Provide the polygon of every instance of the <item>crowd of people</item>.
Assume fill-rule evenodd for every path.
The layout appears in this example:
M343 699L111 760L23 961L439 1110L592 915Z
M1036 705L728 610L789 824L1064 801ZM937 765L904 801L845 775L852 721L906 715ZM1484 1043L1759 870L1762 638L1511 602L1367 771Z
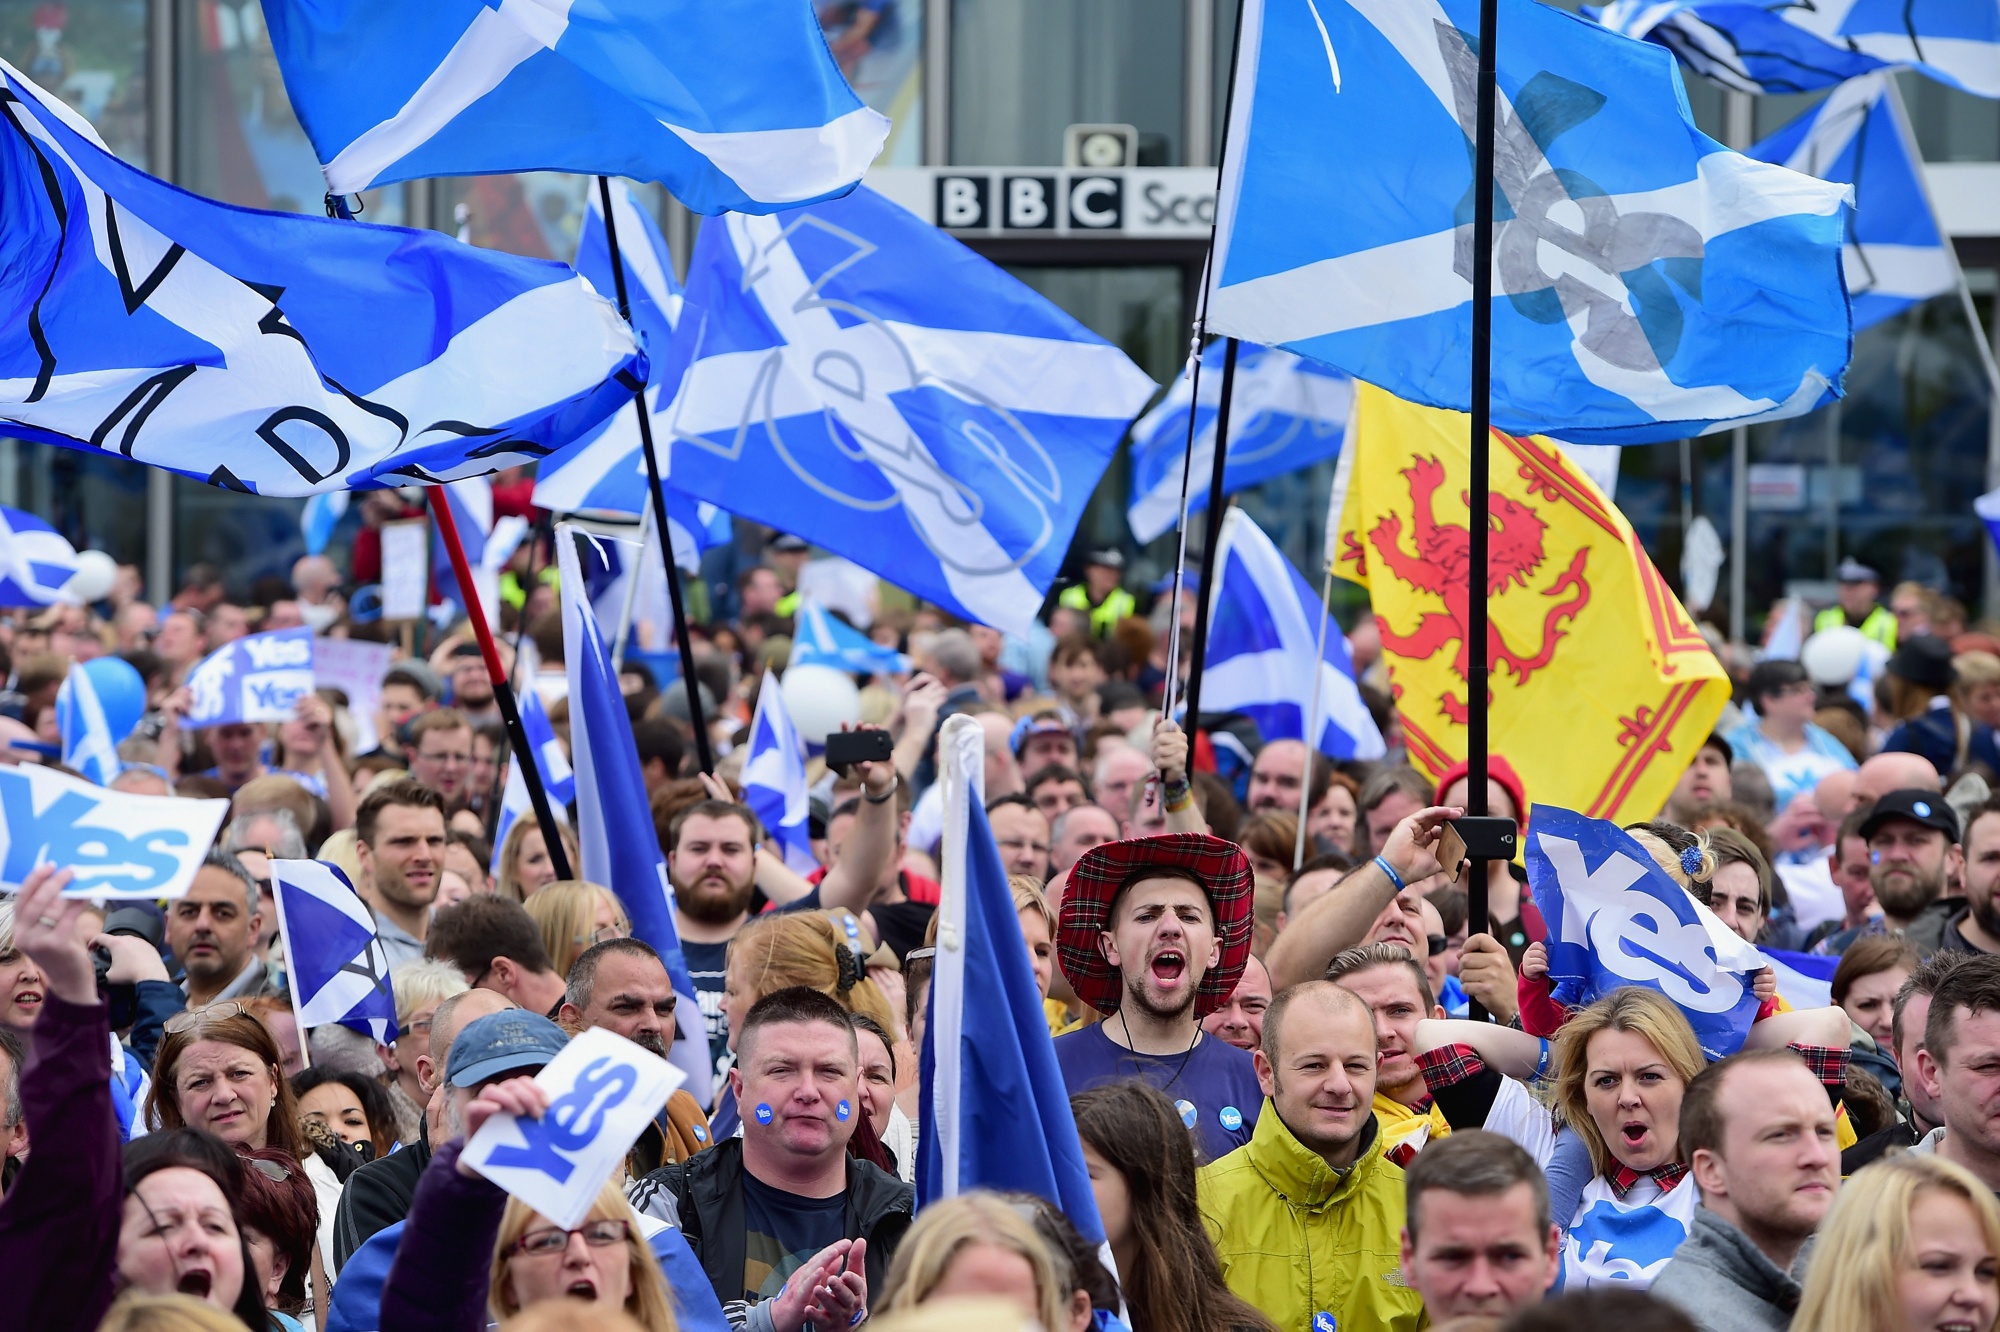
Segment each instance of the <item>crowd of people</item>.
M1654 819L1627 829L1669 879L1748 943L1839 959L1818 1007L1774 963L1751 981L1760 1006L1740 1049L1717 1059L1659 988L1588 993L1550 971L1549 930L1518 864L1480 862L1488 927L1472 932L1468 872L1445 873L1439 843L1469 801L1465 766L1431 780L1406 761L1371 626L1356 626L1352 655L1391 752L1378 763L1333 763L1238 716L1162 719L1170 632L1194 599L1164 594L1144 613L1107 551L1025 639L896 603L886 587L837 612L912 664L864 679L850 724L888 732L888 758L809 770L812 873L786 861L741 792L755 694L783 674L801 597L834 579L797 539L778 537L716 597L694 634L696 691L629 661L621 678L654 823L613 835L658 839L697 1012L679 1006L666 958L633 934L629 886L558 878L579 848L526 816L495 845L510 752L491 677L462 623L388 666L366 719L343 691L321 689L282 724L188 727L187 672L237 636L279 628L394 642L323 556L238 603L208 567L156 609L130 574L107 603L0 620L0 762L57 764L56 692L73 663L117 652L145 679L149 704L112 785L142 795L227 799L230 814L183 897L102 904L63 894L68 868L44 865L0 909L0 1329L750 1328L1286 1329L1958 1329L1991 1332L2000 1311L2000 641L1954 624L1943 600L1844 564L1841 593L1795 660L1743 661L1736 700ZM920 1070L940 903L939 725L963 714L985 735L983 795L1063 1084L1027 1091L1068 1100L1106 1244L1095 1245L1053 1199L972 1189L918 1211L913 1184L926 1129ZM716 1094L673 1093L577 1226L558 1225L469 1168L464 1144L493 1115L547 1112L539 1071L592 1027L667 1056L678 1035L705 1038ZM306 858L339 865L371 915L391 969L397 1034L386 1045L339 1024L300 1030L272 896L271 861ZM568 731L559 589L532 540L503 577L505 665ZM1531 826L1533 793L1503 755L1492 759L1488 809ZM707 774L693 760L698 725L720 758Z

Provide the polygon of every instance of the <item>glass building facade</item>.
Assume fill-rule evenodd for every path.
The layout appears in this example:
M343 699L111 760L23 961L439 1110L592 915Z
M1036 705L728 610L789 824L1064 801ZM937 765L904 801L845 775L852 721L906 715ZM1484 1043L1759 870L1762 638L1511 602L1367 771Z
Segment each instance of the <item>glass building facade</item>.
M1893 578L1920 577L1974 604L1988 596L1988 543L1969 501L1993 484L1994 428L1978 339L1993 337L2000 276L2000 106L1906 74L1901 90L1969 282L1977 328L1958 296L1939 298L1860 334L1839 406L1750 431L1745 607L1750 624L1786 590L1823 583L1841 555L1857 555ZM1132 168L1212 168L1222 135L1235 19L1235 0L816 0L835 57L863 97L895 121L881 167L1062 168L1078 125L1129 126ZM204 195L251 207L319 212L324 192L315 158L290 108L256 0L0 0L0 55L78 109L121 157ZM196 560L222 564L238 587L285 570L300 551L295 502L243 497L150 471L113 457L0 439L0 501L41 512L73 540L145 567L156 596ZM1195 234L1135 235L1130 226L1118 234L967 237L967 241L1119 346L1163 384L1180 371L1205 242ZM585 211L587 178L543 174L413 182L367 195L364 219L451 230L473 244L570 260ZM1689 442L1625 449L1617 497L1668 578L1676 580L1687 519L1702 514L1728 537L1737 484L1728 433ZM1238 498L1304 570L1317 573L1331 463ZM1703 129L1726 141L1761 137L1811 106L1810 96L1733 100L1695 77L1688 98ZM1172 561L1170 539L1134 548L1123 520L1129 473L1121 450L1089 507L1077 545L1125 544L1141 577ZM651 187L643 190L684 266L696 221Z

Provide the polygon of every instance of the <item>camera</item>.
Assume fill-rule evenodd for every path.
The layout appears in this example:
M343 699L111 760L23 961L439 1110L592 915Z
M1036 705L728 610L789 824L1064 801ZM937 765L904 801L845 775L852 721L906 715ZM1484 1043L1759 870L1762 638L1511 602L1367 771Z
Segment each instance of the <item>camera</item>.
M91 948L96 987L110 1007L110 1026L114 1031L126 1029L137 1019L136 985L128 982L111 983L108 978L113 956L107 948L97 946ZM106 914L104 934L124 935L143 939L158 952L164 938L164 924L160 917L144 908L127 906L114 909Z

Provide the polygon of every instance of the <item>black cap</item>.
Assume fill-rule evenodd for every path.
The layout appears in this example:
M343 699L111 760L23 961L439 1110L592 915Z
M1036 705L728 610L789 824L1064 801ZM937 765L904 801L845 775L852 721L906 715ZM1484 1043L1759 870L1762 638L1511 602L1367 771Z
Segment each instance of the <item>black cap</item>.
M1715 731L1705 740L1700 748L1715 748L1723 755L1726 764L1734 765L1735 760L1733 746L1726 740L1720 731Z
M1886 673L1914 684L1941 692L1949 688L1956 681L1950 645L1943 639L1933 636L1918 636L1904 640L1890 657L1885 667Z
M1907 820L1942 832L1951 844L1960 840L1959 820L1940 793L1921 789L1903 789L1887 793L1880 798L1859 829L1863 839L1871 839L1883 824L1893 819Z
M804 553L810 550L810 544L796 535L780 534L768 542L768 550L779 553Z

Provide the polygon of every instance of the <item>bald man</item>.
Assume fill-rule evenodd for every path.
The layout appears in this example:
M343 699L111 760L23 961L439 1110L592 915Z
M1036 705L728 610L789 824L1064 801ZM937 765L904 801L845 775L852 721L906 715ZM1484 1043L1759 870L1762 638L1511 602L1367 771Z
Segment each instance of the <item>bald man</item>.
M1894 752L1878 754L1864 762L1855 773L1852 798L1855 805L1874 802L1890 791L1910 789L1941 791L1942 787L1938 773L1928 760L1916 754Z

